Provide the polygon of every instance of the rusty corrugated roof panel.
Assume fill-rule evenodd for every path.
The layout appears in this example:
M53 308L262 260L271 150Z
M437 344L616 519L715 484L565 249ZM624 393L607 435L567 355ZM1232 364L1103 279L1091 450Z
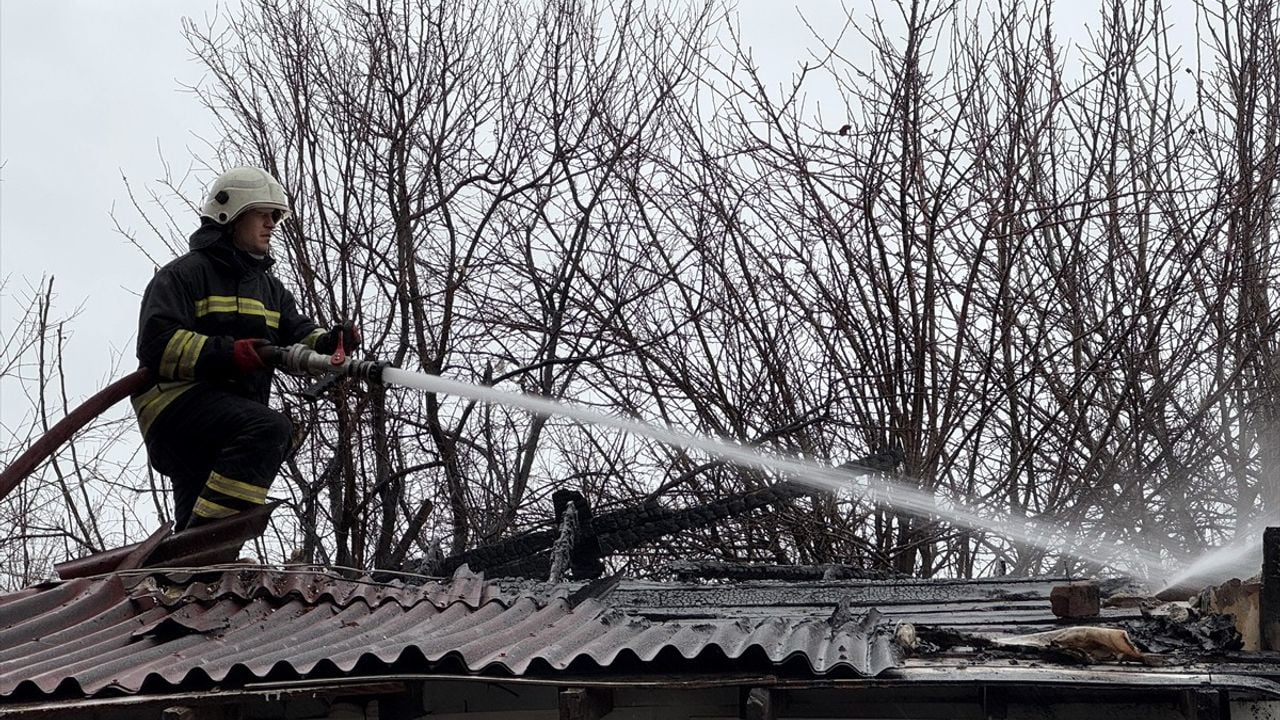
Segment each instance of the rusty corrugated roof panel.
M282 501L274 501L194 529L169 534L166 527L144 542L96 553L57 564L54 571L64 580L103 574L138 567L197 567L235 561L244 542L262 534L274 509L280 505Z
M0 600L0 696L92 695L107 691L138 692L144 684L162 681L175 688L203 687L235 677L261 680L269 675L357 674L356 667L428 671L444 660L460 663L470 671L524 674L535 666L561 672L583 659L605 668L627 655L649 664L668 651L689 659L763 657L773 665L801 658L819 675L840 667L872 676L901 662L901 650L892 641L893 626L875 613L832 620L810 612L761 616L721 606L714 617L680 617L612 585L590 586L491 582L463 571L449 581L411 585L352 580L317 571L290 572L246 568L201 578L153 575L127 586L119 576L75 580Z
M406 609L422 601L441 607L458 601L474 609L499 598L503 592L499 585L484 580L483 576L460 572L448 583L407 584L403 582L377 582L368 578L346 579L324 571L300 569L296 570L264 571L255 568L238 571L226 570L209 581L196 578L207 577L210 573L169 573L163 577L164 591L158 594L162 601L170 604L197 601L209 602L223 597L232 596L245 600L264 598L281 600L295 597L309 604L327 603L343 609L357 600L373 607L392 600ZM160 587L153 578L152 587Z

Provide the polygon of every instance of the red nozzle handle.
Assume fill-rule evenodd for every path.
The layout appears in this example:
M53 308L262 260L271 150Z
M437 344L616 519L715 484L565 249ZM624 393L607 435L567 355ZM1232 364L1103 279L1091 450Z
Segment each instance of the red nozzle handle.
M340 331L338 334L334 351L331 356L330 363L335 366L341 365L346 361L346 356L344 346L344 337L345 333Z

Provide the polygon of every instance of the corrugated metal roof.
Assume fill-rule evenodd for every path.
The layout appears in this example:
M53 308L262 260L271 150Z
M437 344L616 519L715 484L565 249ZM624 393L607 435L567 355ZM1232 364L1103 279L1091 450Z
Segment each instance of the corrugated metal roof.
M247 568L200 575L118 575L77 579L0 597L0 698L93 695L108 691L132 693L161 681L178 690L267 678L350 675L394 669L427 672L447 661L473 672L511 674L571 672L585 661L607 668L626 656L654 668L672 653L689 660L775 665L799 659L820 675L842 667L868 677L901 663L902 651L892 640L894 625L876 612L831 615L832 607L791 603L763 613L760 606L721 605L712 612L693 613L688 603L704 601L696 588L642 583L548 584L512 581L494 582L463 571L448 581L407 584L345 579L334 573ZM776 586L757 595L766 600L785 590Z
M172 533L168 523L144 542L104 551L58 564L54 569L63 580L104 574L119 570L130 570L140 567L199 567L230 562L236 559L243 544L264 532L272 512L280 505L282 501L275 501L196 528Z

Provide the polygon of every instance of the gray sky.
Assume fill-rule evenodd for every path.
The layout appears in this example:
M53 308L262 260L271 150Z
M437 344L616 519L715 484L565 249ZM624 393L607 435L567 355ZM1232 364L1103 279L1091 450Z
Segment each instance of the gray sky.
M121 358L119 375L134 367L133 350L138 300L152 271L151 263L113 227L112 211L124 226L150 240L141 216L132 207L122 177L127 177L136 191L165 174L162 156L179 176L191 165L193 153L207 155L207 140L217 141L209 115L183 86L198 84L204 76L200 64L191 58L180 28L182 17L203 18L220 7L217 0L5 0L0 3L0 244L0 277L8 279L0 298L0 330L6 332L42 277L55 277L55 316L82 309L71 326L67 373L72 403L112 381L112 358ZM790 3L745 1L744 34L769 38L759 57L772 73L801 60L799 52L785 49L808 36ZM16 385L0 383L0 416L6 424L18 420ZM807 6L815 13L839 11L838 2L817 2Z
M0 330L8 332L23 301L43 276L55 276L55 315L66 315L82 305L68 348L69 393L73 403L134 366L133 351L138 299L152 271L150 262L113 228L112 208L122 225L150 238L126 193L123 175L139 190L165 173L161 152L177 175L183 174L196 154L207 157L207 142L216 142L210 116L183 86L201 82L203 68L191 58L181 34L181 17L203 18L219 6L217 0L3 0L0 4L0 250L0 276L9 280L0 297ZM783 0L739 0L743 37L771 82L782 82L804 58L809 33L795 12L798 4ZM821 32L834 32L844 14L838 0L806 0L798 5ZM1096 2L1066 9L1059 34L1082 36L1079 29L1096 17ZM0 381L0 420L11 424L22 399L10 397L15 385ZM831 100L821 108L827 118L841 114ZM120 359L121 372L112 372L112 358ZM164 252L152 237L151 251ZM853 0L851 8L872 6Z
M216 7L214 0L3 0L0 4L0 236L0 276L9 278L0 300L0 327L7 333L30 290L45 275L55 276L55 314L67 314L83 304L83 310L72 326L68 372L72 395L89 394L109 381L111 356L124 355L123 367L131 370L138 295L152 272L149 261L112 228L112 207L124 226L138 228L142 220L130 205L121 175L140 185L163 174L159 148L179 172L190 162L191 151L211 135L211 123L193 95L179 87L199 81L202 69L189 57L181 33L181 16L201 17ZM0 387L5 422L11 421L15 399L13 385Z
M7 336L20 310L43 277L55 277L55 318L81 310L71 325L66 355L67 393L71 407L136 366L134 347L139 297L152 273L152 262L115 230L112 212L125 228L138 232L161 261L166 253L129 201L123 176L140 192L166 173L165 159L176 176L184 175L196 155L207 157L218 141L210 115L184 86L199 85L205 74L199 63L191 58L181 31L183 17L203 18L237 0L0 0L0 280L0 337ZM807 57L810 33L795 10L798 4L819 32L835 33L845 16L840 0L738 0L743 41L752 48L768 84L783 83ZM12 379L0 378L0 449L11 444L6 436L30 409L20 385ZM1097 18L1097 0L1077 4L1059 3L1058 37L1088 42L1082 30ZM843 120L837 97L822 101L811 94L806 106L833 129ZM1190 33L1189 0L1170 0L1179 10L1172 19ZM859 53L864 43L854 34L846 38L846 55ZM133 417L127 402L112 409L110 418ZM855 9L870 8L872 0L846 0ZM135 433L123 443L136 449L141 440ZM200 181L186 186L192 196L200 195ZM216 173L200 170L199 180L206 183ZM185 222L189 231L198 223L193 213ZM1077 52L1067 53L1069 72Z

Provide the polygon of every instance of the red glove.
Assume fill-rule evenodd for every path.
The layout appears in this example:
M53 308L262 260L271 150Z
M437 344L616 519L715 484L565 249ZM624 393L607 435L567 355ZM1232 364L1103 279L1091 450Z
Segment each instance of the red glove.
M258 348L269 344L263 339L240 339L233 342L233 360L236 367L243 374L250 374L268 367L259 354Z

